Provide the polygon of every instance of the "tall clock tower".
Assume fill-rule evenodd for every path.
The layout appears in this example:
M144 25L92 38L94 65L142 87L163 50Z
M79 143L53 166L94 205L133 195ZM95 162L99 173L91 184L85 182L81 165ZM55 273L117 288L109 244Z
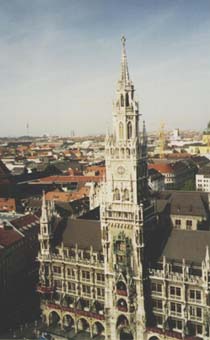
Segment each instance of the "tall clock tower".
M145 277L144 263L145 231L154 217L153 208L149 200L147 178L147 146L145 126L143 121L141 134L139 130L139 110L138 103L135 99L135 90L129 75L125 45L126 39L122 36L122 54L120 78L117 84L116 95L113 105L113 134L106 137L105 144L106 174L106 182L103 190L101 210L102 241L105 265L105 307L106 329L106 340L129 339L144 340L146 321L144 302L144 285Z

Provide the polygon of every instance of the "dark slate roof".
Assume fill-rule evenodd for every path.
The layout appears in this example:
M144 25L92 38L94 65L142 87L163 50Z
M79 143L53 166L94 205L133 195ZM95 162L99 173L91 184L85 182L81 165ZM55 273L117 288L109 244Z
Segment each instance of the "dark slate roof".
M101 236L100 221L90 220L75 219L71 219L69 218L62 236L62 242L65 244L63 245L69 247L73 247L77 244L79 248L84 249L88 249L92 246L95 251L99 251L102 249L101 242Z
M77 218L82 219L96 220L100 220L100 210L99 206L95 208L91 210L90 210L86 213L84 214L80 217Z
M168 201L164 199L158 199L156 202L156 209L157 213L159 213L163 212L168 205Z
M149 168L151 169L148 169L148 176L150 177L151 181L153 181L164 178L164 176L157 170L153 168Z
M207 175L209 178L210 174L210 164L207 165L199 169L198 174L205 175Z
M74 215L80 215L83 211L87 211L89 208L89 199L88 197L84 197L70 202L63 202L57 201L55 204L56 208L61 214L62 216L62 211L64 214L64 212L68 214L69 216Z
M205 258L206 246L209 246L210 250L210 231L198 231L176 230L173 229L163 250L162 255L166 257L166 259L173 260L180 262L184 258L187 262L200 264Z
M171 204L171 214L176 215L186 215L207 217L207 210L201 195L199 192L173 192L171 196L170 202Z

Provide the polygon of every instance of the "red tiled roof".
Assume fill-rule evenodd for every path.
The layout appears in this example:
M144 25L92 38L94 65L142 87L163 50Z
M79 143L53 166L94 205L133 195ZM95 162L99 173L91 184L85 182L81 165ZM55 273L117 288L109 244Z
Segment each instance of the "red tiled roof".
M49 201L53 200L63 202L68 202L82 198L89 195L90 189L89 187L83 186L77 191L71 192L65 193L67 192L59 192L57 191L47 192L45 196L47 198L45 199Z
M102 181L102 176L50 176L48 177L42 178L35 182L42 183L66 183L77 182L81 183L92 182L98 182Z
M14 198L0 198L0 211L15 211L16 209L16 203Z
M0 227L0 245L4 247L10 246L11 245L21 239L22 237L18 232L12 229L4 229L4 227Z
M160 164L148 164L148 168L151 169L152 169L152 168L157 170L158 171L163 174L168 173L173 173L174 171L173 167L169 164L163 163L165 164L161 163L163 164L158 163Z

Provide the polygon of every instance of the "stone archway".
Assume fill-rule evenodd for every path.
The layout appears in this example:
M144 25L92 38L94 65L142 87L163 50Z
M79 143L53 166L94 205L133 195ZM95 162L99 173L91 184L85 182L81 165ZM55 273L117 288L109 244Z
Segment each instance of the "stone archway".
M74 320L70 314L65 314L63 317L63 325L66 330L70 330L75 327L75 323Z
M131 331L126 329L122 329L120 332L120 340L133 340L134 338Z
M161 340L156 336L154 335L150 337L149 336L148 340Z
M78 331L82 331L82 332L86 331L84 332L89 332L90 334L90 325L88 321L84 318L80 318L77 322Z
M92 332L93 336L98 335L103 335L105 330L105 329L102 323L97 321L97 322L94 323L92 327Z
M119 336L119 340L133 340L134 338L132 332L131 333L129 322L127 318L124 314L122 314L118 317L116 326L118 331Z
M60 325L60 317L58 313L54 311L51 311L49 314L49 325L52 326L56 326Z

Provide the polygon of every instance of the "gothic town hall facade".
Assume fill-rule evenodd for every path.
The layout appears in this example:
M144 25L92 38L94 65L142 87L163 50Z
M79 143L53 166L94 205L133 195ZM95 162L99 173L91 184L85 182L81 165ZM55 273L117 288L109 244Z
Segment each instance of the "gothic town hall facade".
M125 46L125 38L122 38L122 51L121 70L113 106L113 134L106 137L105 144L106 179L102 188L100 210L95 209L76 219L62 218L56 212L53 204L46 201L43 194L42 209L39 238L40 248L38 259L40 267L38 292L40 292L42 316L48 330L55 334L65 332L69 338L75 334L85 332L92 338L97 337L107 340L115 340L132 339L137 340L210 339L210 257L209 253L210 239L209 197L207 193L194 192L190 193L174 192L162 192L157 198L152 196L147 183L147 141L144 121L140 124L139 106L135 98L134 86L129 75Z

